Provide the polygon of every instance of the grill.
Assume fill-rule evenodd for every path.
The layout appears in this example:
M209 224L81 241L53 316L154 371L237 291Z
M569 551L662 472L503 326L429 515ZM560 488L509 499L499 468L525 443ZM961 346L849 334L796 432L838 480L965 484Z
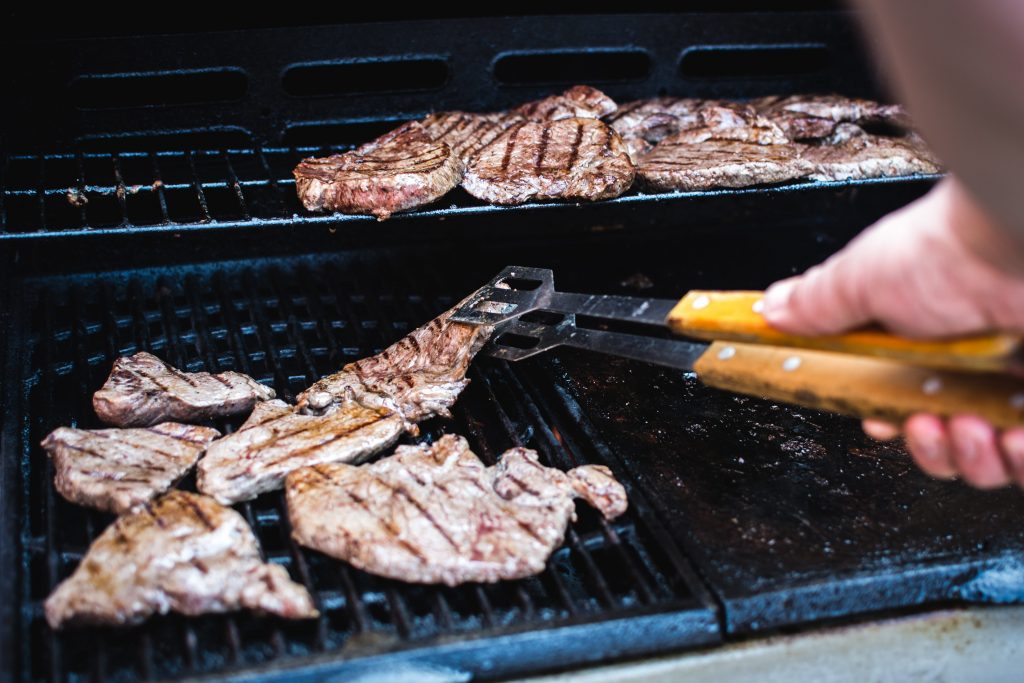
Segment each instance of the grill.
M783 186L654 196L636 193L594 205L483 206L461 194L380 225L362 217L308 215L296 203L289 171L301 156L341 150L428 108L496 109L558 88L537 79L593 82L621 100L660 92L736 96L821 89L876 96L847 15L840 13L717 14L489 18L134 38L54 44L51 59L9 79L35 79L31 94L5 110L0 229L4 377L0 443L0 650L6 676L19 681L142 680L200 677L258 680L417 674L439 680L498 679L709 646L750 636L956 602L1004 602L1022 599L1023 502L1012 492L985 494L923 477L898 447L870 442L850 420L708 390L683 373L566 350L513 365L481 358L451 420L426 423L419 441L461 433L486 463L514 444L535 448L549 466L606 463L627 485L632 510L611 524L584 508L542 576L493 586L425 587L379 579L291 543L283 499L277 492L238 507L258 535L264 555L311 589L323 616L315 622L297 624L240 614L196 618L160 617L131 629L85 628L54 634L42 620L41 603L112 518L66 503L52 489L52 469L37 442L57 425L97 427L89 400L117 356L147 349L186 370L239 370L271 385L286 400L342 364L376 352L449 306L511 262L553 268L564 290L673 296L692 288L757 288L822 259L873 219L925 191L931 178ZM378 46L401 40L402 55L381 55ZM175 68L153 61L177 55Z

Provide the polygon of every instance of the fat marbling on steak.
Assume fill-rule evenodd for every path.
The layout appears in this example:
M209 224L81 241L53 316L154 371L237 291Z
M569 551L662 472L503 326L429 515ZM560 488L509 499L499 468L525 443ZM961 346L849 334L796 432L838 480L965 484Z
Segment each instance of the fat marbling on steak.
M166 421L202 421L214 417L231 415L249 410L258 402L274 397L274 391L243 374L235 372L212 374L205 372L189 373L181 371L150 353L140 352L132 356L117 358L109 377L101 389L93 395L93 406L96 414L104 423L121 427L147 426Z
M172 612L194 615L247 609L293 619L317 617L318 613L307 589L291 580L285 568L263 562L256 538L242 516L204 496L180 491L173 491L118 518L92 544L71 577L61 583L45 601L45 617L54 630L72 623L128 625L142 622L151 615Z
M591 201L615 197L626 191L633 181L634 168L624 143L617 133L603 122L588 118L570 118L549 122L524 122L514 126L477 153L463 178L463 187L475 197L496 204L517 204L535 200L578 199Z
M169 489L193 467L210 442L221 435L216 429L170 422L166 422L146 428L88 430L60 427L49 434L41 444L51 457L55 470L55 486L64 498L75 503L119 514L148 501Z
M406 582L455 585L467 582L491 582L521 578L541 573L551 552L562 542L568 523L575 518L574 498L583 498L610 520L622 514L628 506L625 491L605 466L586 465L566 472L540 465L535 451L516 447L503 454L498 464L487 468L470 450L465 438L447 434L431 446L400 446L393 455L365 466L327 465L301 469L289 475L286 486L288 512L296 542L348 562L365 571Z
M280 401L272 401L259 404L244 424L235 432L211 444L198 466L197 489L225 505L252 499L264 492L281 488L288 473L300 467L333 462L358 462L392 445L406 429L403 419L388 410L366 407L352 400L346 400L317 415L307 415Z
M397 212L409 210L437 200L457 185L461 177L462 165L459 157L446 142L433 139L419 122L408 123L352 151L323 158L307 158L294 169L297 193L304 206L310 211L327 210L356 214L372 214L382 221Z
M683 190L688 191L704 190L719 187L740 187L785 181L806 176L813 168L812 163L802 157L800 144L765 145L727 140L707 140L695 143L673 136L664 140L640 158L637 171L638 182L645 188L661 191Z
M449 320L457 305L404 337L378 354L346 365L338 372L320 380L298 396L298 408L305 413L321 413L352 399L365 406L382 409L400 416L406 421L408 430L415 433L415 424L435 416L450 416L449 409L469 382L466 375L470 362L490 337L493 327L468 325Z

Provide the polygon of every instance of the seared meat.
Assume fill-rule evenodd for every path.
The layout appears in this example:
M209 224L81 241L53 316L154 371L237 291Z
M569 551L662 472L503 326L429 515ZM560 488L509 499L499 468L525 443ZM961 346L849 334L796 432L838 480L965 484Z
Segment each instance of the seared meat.
M93 395L93 406L99 418L105 423L122 427L147 426L166 421L200 421L219 416L226 416L250 410L256 402L275 397L273 390L240 373L226 372L218 374L182 372L152 354L140 352L132 356L117 359L109 377L103 387Z
M510 126L523 120L522 116L506 112L488 113L472 113L457 111L434 113L420 122L424 129L434 140L445 142L459 158L464 166L468 166L474 155L501 134Z
M701 124L699 108L703 100L692 98L659 97L627 103L618 108L615 113L607 117L606 121L622 138L632 159L636 160L663 139L682 130L696 127Z
M321 415L306 415L280 401L260 403L239 430L211 444L198 468L197 489L224 504L230 504L254 498L264 492L281 488L288 473L300 467L325 463L358 462L392 445L404 431L404 420L388 410L365 407L350 399L332 406Z
M601 91L587 85L577 85L562 93L524 104L512 110L512 114L521 116L530 121L552 121L569 118L601 118L609 115L616 111L617 107L616 103Z
M319 615L306 588L291 581L285 569L262 561L256 538L240 514L206 497L181 491L172 491L158 500L120 517L95 540L73 575L58 586L45 602L45 616L54 630L73 622L124 625L139 623L154 614L163 614L173 611L190 615L248 609L289 618L311 618Z
M681 129L673 140L697 143L709 140L730 140L765 145L781 145L789 141L782 129L766 117L762 116L752 107L744 103L712 100L702 103L698 110L699 123L693 127Z
M784 145L765 145L725 140L708 140L698 143L691 143L673 136L663 141L640 159L637 171L638 178L643 187L656 190L702 190L718 187L738 187L789 180L807 175L812 170L812 163L800 157L800 146L794 144Z
M167 422L149 428L89 430L60 427L48 435L41 444L53 460L55 471L55 486L64 498L75 503L119 514L148 501L169 489L192 468L209 443L221 434L210 428Z
M605 466L583 466L566 473L540 465L535 452L520 447L507 451L495 467L485 467L460 436L446 435L431 446L400 446L392 456L365 466L327 465L301 469L288 476L286 487L289 517L296 542L348 562L365 571L408 582L456 584L518 579L542 572L552 551L561 543L569 521L576 518L573 497L583 497L610 519L622 514L627 507L626 492Z
M434 140L418 122L410 122L352 151L323 158L304 159L294 170L298 195L304 206L311 211L324 209L357 214L372 214L382 221L394 213L419 207L441 197L458 184L462 167L460 159L444 141Z
M804 147L801 156L813 166L808 177L815 180L840 180L937 173L941 171L940 165L919 137L911 133L903 137L880 136L867 134L853 124L840 124L833 136L833 143Z
M469 381L465 377L470 362L490 336L493 328L452 322L448 319L457 306L407 335L377 355L348 364L338 372L315 383L298 397L298 408L305 413L321 413L353 398L362 405L377 408L399 415L405 420L410 431L415 431L415 423L437 415L450 416L449 409Z
M488 202L499 204L516 204L536 200L569 199L598 200L617 196L628 189L633 180L634 169L621 137L605 124L594 119L570 118L547 123L531 122L517 124L478 153L466 173L462 186L471 194Z
M798 95L787 97L771 97L761 98L750 103L758 112L778 125L791 140L817 139L826 138L832 135L837 124L845 122L860 123L886 123L898 128L909 129L910 123L907 113L900 105L887 105L872 101L835 95Z

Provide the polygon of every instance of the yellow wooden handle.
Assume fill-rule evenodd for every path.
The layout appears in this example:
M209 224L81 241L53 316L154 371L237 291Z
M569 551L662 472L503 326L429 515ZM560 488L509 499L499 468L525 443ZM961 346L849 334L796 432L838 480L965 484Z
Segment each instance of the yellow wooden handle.
M695 364L694 369L702 382L718 388L858 417L880 419L899 424L912 414L924 412L947 416L966 413L978 415L1003 428L1024 425L1024 380L1004 374L948 371L909 365L896 361L837 353L727 342L714 342Z
M889 358L927 367L977 371L1022 372L1022 338L1016 335L994 334L933 341L910 340L878 329L867 329L836 335L806 337L788 334L769 326L760 313L763 292L751 291L722 292L708 291L690 291L670 312L667 323L675 333L704 340L724 340L833 351L852 354Z

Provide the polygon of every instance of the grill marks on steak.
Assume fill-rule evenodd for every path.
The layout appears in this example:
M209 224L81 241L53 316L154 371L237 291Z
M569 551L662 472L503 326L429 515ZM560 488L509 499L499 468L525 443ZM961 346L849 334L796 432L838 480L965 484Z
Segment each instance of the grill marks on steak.
M428 135L435 140L447 143L464 167L468 165L476 153L500 135L510 126L522 120L522 116L505 112L491 113L472 113L457 111L434 113L420 122Z
M221 435L218 431L210 428L167 422L147 428L89 430L60 427L49 434L41 444L51 457L55 470L55 487L65 499L78 504L118 514L150 500L169 489L193 467L210 442Z
M940 165L918 136L912 133L903 137L891 137L866 134L854 124L840 124L834 136L837 140L831 144L804 147L801 157L813 166L808 176L811 180L822 180L826 181L936 173L941 170Z
M449 409L469 382L465 377L471 360L487 341L493 331L492 327L468 325L451 321L450 317L458 305L422 327L418 328L378 354L346 365L338 372L320 380L298 396L297 407L303 413L322 413L354 399L360 404L398 415L405 421L409 431L416 432L415 423L438 415L450 417Z
M235 372L212 374L206 372L190 373L181 371L148 352L140 352L131 356L117 359L105 384L93 395L93 406L98 417L105 423L121 427L147 426L166 421L202 421L215 417L231 415L250 410L257 402L275 397L274 391L243 374Z
M400 446L393 455L366 466L329 465L300 469L288 476L286 489L289 517L296 542L348 562L368 572L409 582L455 584L518 579L542 572L552 551L561 543L569 521L575 519L574 497L584 497L610 519L622 514L627 506L625 491L605 466L583 466L566 473L539 464L536 452L519 447L507 451L495 467L485 467L461 436L445 435L431 446Z
M596 200L618 196L630 187L634 176L634 168L623 142L615 131L599 120L580 118L570 118L549 122L526 122L518 124L478 153L466 173L463 183L464 188L475 197L496 204L516 204L534 200L571 199Z
M418 122L410 122L352 151L323 158L304 159L294 171L299 198L307 209L313 211L324 209L346 213L371 214L383 221L396 212L409 210L435 201L457 185L461 176L462 165L458 155L444 141L434 140Z
M301 467L329 463L351 463L358 462L392 445L406 429L403 419L391 411L366 407L352 400L347 400L331 407L321 415L307 415L280 401L261 403L239 430L212 444L198 467L197 488L224 505L252 499L264 492L281 488L288 473Z
M127 625L140 623L151 615L172 612L194 615L247 609L293 619L317 617L318 613L307 590L290 579L285 569L262 561L256 538L240 514L206 497L181 491L174 491L119 518L94 541L72 576L60 584L45 602L45 615L50 626L56 630L70 623Z

